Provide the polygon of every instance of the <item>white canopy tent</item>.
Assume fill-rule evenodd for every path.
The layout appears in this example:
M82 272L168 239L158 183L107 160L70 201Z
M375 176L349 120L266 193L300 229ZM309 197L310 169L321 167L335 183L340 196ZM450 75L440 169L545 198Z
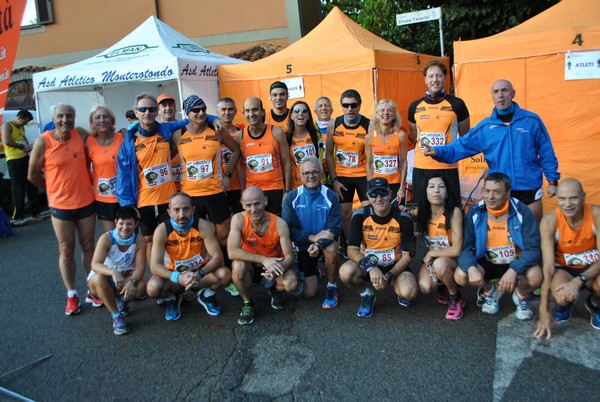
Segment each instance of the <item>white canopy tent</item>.
M132 109L135 96L144 91L156 96L166 91L177 99L177 109L181 110L182 100L192 94L199 95L206 103L209 111L215 111L219 95L217 76L217 67L221 64L245 63L243 61L211 52L187 38L151 15L145 22L116 44L94 57L66 66L34 74L33 79L38 117L42 127L51 120L50 107L58 103L67 103L73 105L77 111L76 125L87 128L89 124L88 119L91 108L97 104L104 103L110 106L117 118L116 129L128 126L124 114L128 109Z

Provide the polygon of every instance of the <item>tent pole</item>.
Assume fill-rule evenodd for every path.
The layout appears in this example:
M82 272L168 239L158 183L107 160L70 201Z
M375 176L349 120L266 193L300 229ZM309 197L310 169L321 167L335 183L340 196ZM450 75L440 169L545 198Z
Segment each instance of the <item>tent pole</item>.
M377 69L375 68L372 69L373 73L373 85L374 83L373 90L373 96L374 102L376 105L378 101L377 94Z

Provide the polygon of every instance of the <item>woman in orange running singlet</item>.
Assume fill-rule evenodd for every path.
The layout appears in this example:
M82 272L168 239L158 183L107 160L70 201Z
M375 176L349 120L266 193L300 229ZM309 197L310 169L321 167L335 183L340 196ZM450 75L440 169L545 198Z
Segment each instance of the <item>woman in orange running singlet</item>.
M417 224L417 229L426 243L428 250L424 257L418 276L420 291L427 294L438 288L438 304L448 304L446 319L451 320L459 320L462 316L462 308L465 303L454 279L454 272L458 265L457 257L462 250L463 222L463 215L458 207L453 207L448 196L448 180L439 173L432 173L422 191L422 202L417 209L410 212Z
M408 136L402 127L402 122L397 110L396 104L390 100L380 100L376 106L376 112L370 122L369 131L365 139L365 149L367 176L367 180L377 177L382 177L387 179L394 197L398 197L398 202L405 197L405 184L407 169L406 156L408 149Z
M108 106L100 104L91 109L89 119L91 134L86 140L86 154L89 161L95 200L97 208L98 218L101 222L105 231L115 229L115 214L119 206L116 194L117 156L123 141L123 134L115 131L116 120L112 111Z
M318 153L320 137L316 127L310 110L306 102L300 101L296 101L292 106L287 124L286 137L289 146L292 171L292 189L302 185L302 181L300 175L300 165L303 159L308 156L314 156L319 157Z

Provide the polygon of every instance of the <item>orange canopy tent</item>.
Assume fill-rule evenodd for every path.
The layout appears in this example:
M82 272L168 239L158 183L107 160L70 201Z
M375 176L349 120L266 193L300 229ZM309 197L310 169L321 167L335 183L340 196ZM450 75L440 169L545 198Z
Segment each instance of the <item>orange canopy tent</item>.
M597 3L584 0L563 0L558 4L514 28L487 38L476 40L454 42L456 94L465 101L470 112L472 126L489 115L493 108L490 90L492 83L498 79L507 79L512 82L516 92L515 100L522 107L538 114L547 126L558 159L561 176L578 178L583 184L589 202L600 203L600 162L592 149L600 149L600 116L595 109L595 103L600 97L600 78L571 80L565 79L566 62L578 52L600 51L600 8ZM461 167L461 176L479 176L478 170L483 164L464 160ZM546 200L544 204L546 212L555 204Z
M245 99L251 96L257 96L264 101L268 100L270 83L277 80L302 77L304 89L304 99L312 109L317 98L327 96L332 100L335 110L333 115L340 115L339 97L344 90L351 88L356 89L361 95L363 102L361 113L370 118L374 110L375 101L383 99L393 99L398 105L398 109L405 121L409 103L425 94L425 86L422 71L424 65L432 59L439 59L448 65L448 59L435 57L411 52L391 44L365 29L346 16L336 6L322 22L303 38L284 49L264 59L242 65L221 65L218 70L220 95L232 97L241 109L241 105ZM269 109L270 103L265 103L265 109Z

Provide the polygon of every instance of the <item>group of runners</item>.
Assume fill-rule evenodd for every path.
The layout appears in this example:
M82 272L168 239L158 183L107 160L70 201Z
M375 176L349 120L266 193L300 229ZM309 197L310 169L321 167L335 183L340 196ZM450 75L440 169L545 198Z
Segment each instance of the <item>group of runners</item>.
M551 321L568 321L572 305L583 288L590 291L586 301L592 326L600 330L600 267L596 229L600 215L599 207L585 203L585 193L577 179L559 181L558 164L547 130L539 117L515 104L512 83L501 79L492 84L493 113L472 129L465 102L445 93L446 66L435 60L424 66L426 95L410 104L407 131L392 100L379 100L371 120L360 114L361 95L350 88L339 97L343 114L333 119L333 102L325 96L315 100L315 121L308 103L296 100L289 109L286 83L275 81L269 90L273 108L266 113L261 99L252 96L243 102L243 113L248 125L234 125L237 108L232 98L220 98L215 116L208 114L206 103L197 95L188 96L183 103L184 120L176 121L176 104L173 96L141 94L134 101L135 119L123 134L115 130L115 116L107 105L99 105L90 112L90 132L75 127L75 108L63 103L51 109L56 129L46 132L33 144L28 180L47 190L53 225L60 249L59 267L67 292L67 316L81 311L75 284L75 242L77 233L89 286L85 300L96 306L105 305L112 316L114 334L127 333L128 300L150 297L165 305L165 319L178 320L184 292L192 292L209 315L222 314L216 294L223 289L243 300L238 323L252 325L256 314L250 286L259 282L270 291L272 309L283 309L285 292L310 298L317 296L319 271L328 278L322 308L331 309L338 305L338 279L359 296L358 317L372 316L377 292L391 286L403 308L415 303L418 293L437 293L437 302L447 306L446 319L461 319L465 302L460 289L469 285L478 287L477 302L484 314L497 314L503 293L513 298L517 320L529 320L534 316L529 304L533 290L541 287L540 319L535 336L551 336ZM483 200L462 216L457 160L483 152L490 169L483 186ZM542 218L543 177L548 181L548 196L557 196L558 207ZM417 237L423 239L427 250L414 275L410 267L415 256ZM413 182L407 183L407 151L415 147ZM94 246L94 224L97 216L106 231ZM360 209L352 211L355 195L361 201ZM416 208L406 207L405 198L412 197ZM552 315L548 309L551 297L557 303ZM147 263L152 273L145 283Z

